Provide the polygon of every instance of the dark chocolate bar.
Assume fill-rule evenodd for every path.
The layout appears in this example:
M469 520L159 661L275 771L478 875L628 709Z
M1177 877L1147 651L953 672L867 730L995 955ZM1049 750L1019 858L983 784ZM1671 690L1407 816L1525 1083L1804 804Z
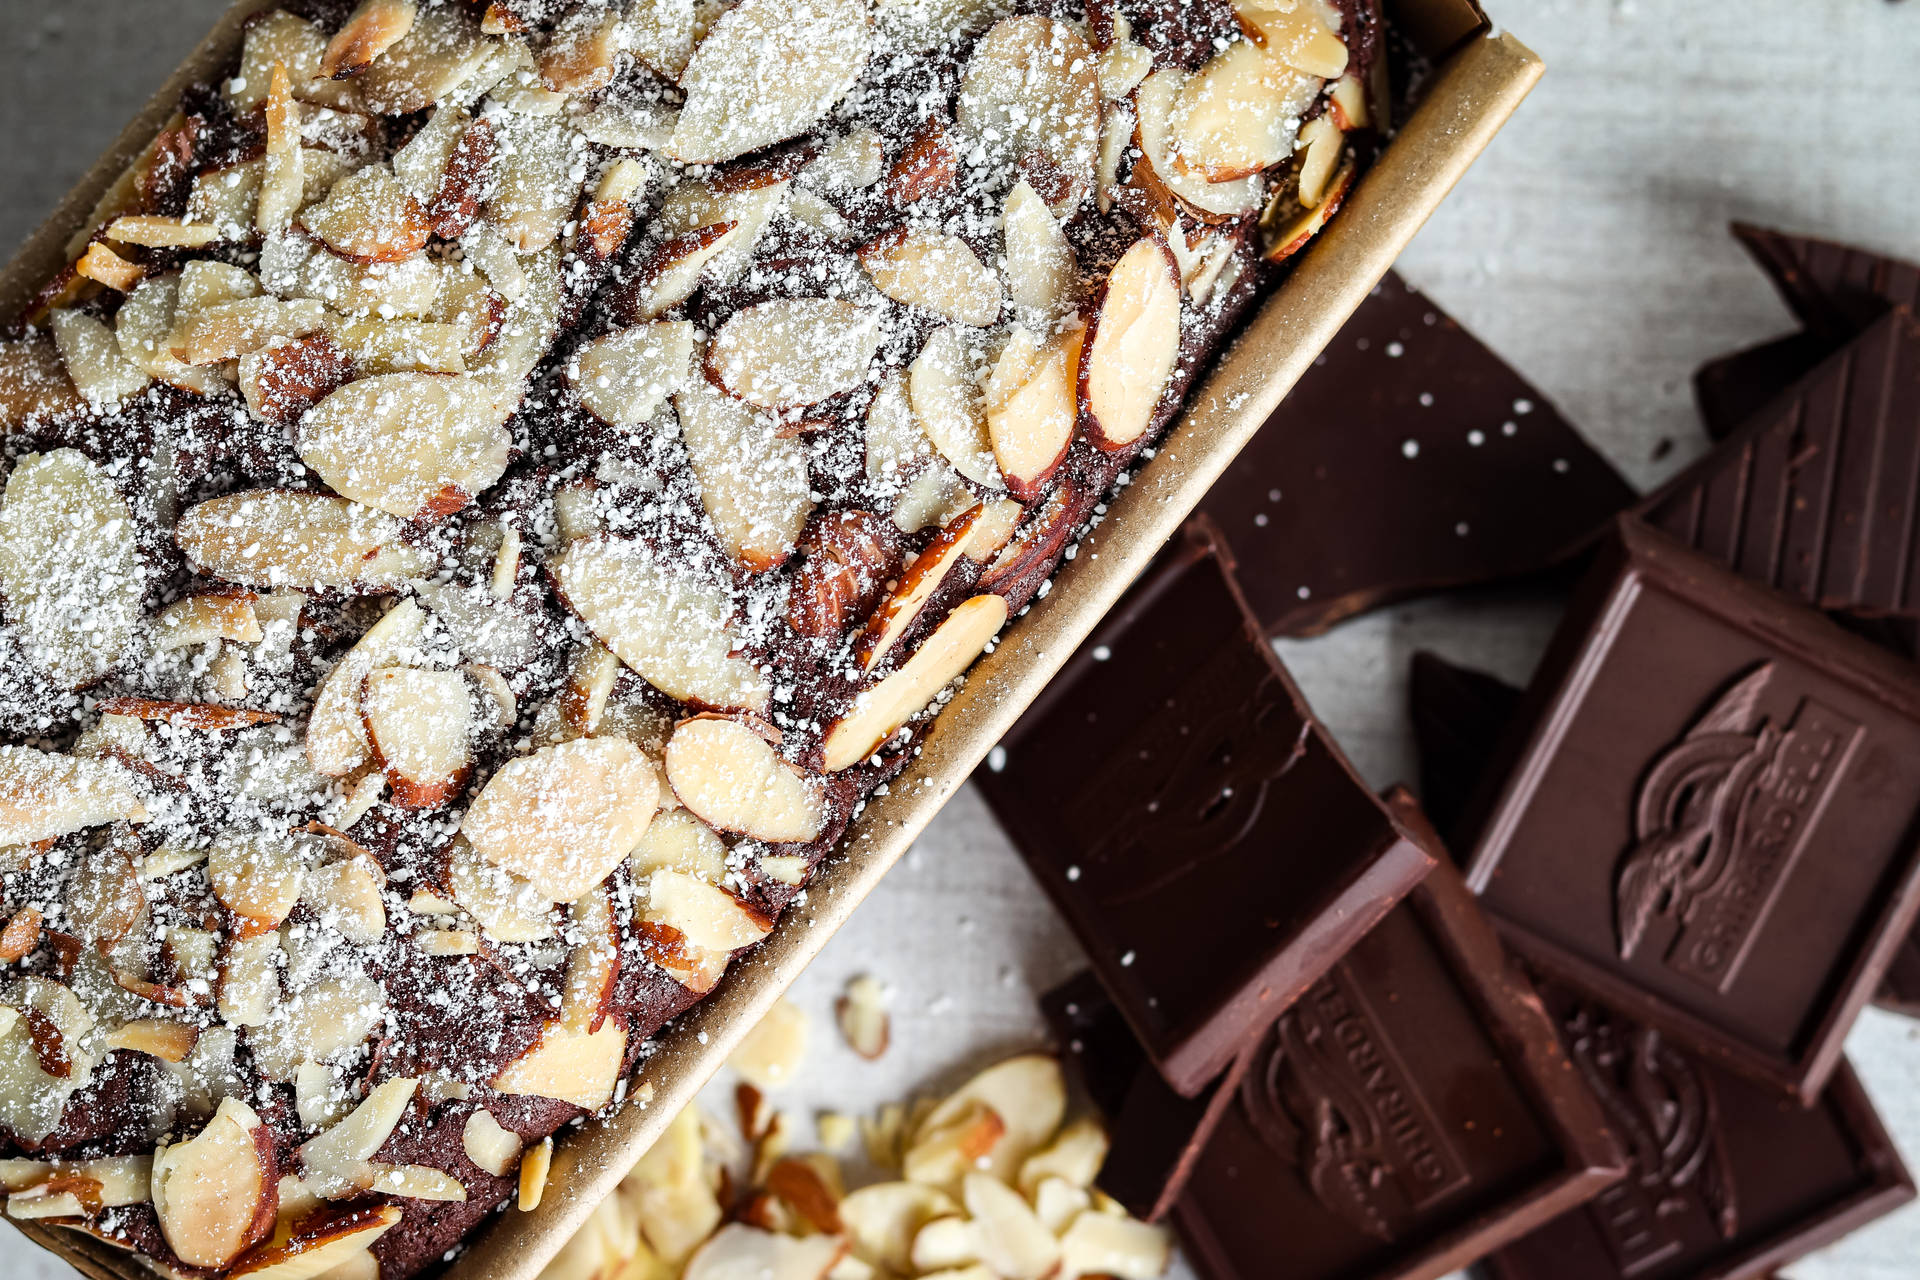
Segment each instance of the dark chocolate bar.
M1247 573L1242 587L1269 634L1311 635L1359 612L1419 594L1530 575L1560 564L1592 540L1611 516L1635 500L1634 491L1543 395L1426 297L1389 273L1207 496L1199 509L1220 524Z
M1589 1199L1620 1176L1624 1158L1605 1118L1567 1060L1526 978L1510 963L1456 871L1444 863L1263 1036L1240 1063L1228 1105L1213 1108L1211 1131L1189 1132L1185 1147L1197 1148L1174 1217L1196 1269L1211 1280L1251 1278L1401 1280L1439 1276ZM1114 1050L1125 1024L1111 1005L1089 1006L1082 998L1076 1028L1064 1036L1096 1099L1128 1091L1114 1082L1152 1074L1138 1048ZM1112 1117L1113 1146L1098 1184L1110 1191L1138 1172L1123 1166L1139 1150L1136 1112Z
M1818 608L1884 615L1920 616L1920 323L1903 307L1889 311L1697 463L1649 498L1642 509L1646 520L1738 571Z
M1561 1027L1570 1055L1630 1147L1631 1173L1590 1202L1492 1254L1483 1265L1489 1280L1730 1280L1764 1275L1914 1198L1913 1183L1863 1090L1844 1060L1819 1098L1809 1107L1689 1055L1666 1038L1562 987L1542 985L1547 1008Z
M1467 877L1513 943L1529 956L1715 1061L1812 1100L1840 1061L1841 1039L1920 910L1920 670L1631 519L1622 520L1565 618L1521 710L1524 735L1510 735L1499 790L1480 823Z
M1407 838L1353 770L1259 633L1205 528L1178 541L1089 638L1003 741L1000 755L974 778L1011 839L1087 949L1097 970L1170 1084L1190 1098L1227 1066L1250 1038L1316 980L1432 866L1432 857Z

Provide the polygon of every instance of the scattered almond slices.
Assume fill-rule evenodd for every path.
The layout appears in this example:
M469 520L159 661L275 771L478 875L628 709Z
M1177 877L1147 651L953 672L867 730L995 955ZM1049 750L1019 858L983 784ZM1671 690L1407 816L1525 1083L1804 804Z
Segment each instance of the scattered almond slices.
M322 774L342 778L369 759L369 745L359 703L365 679L377 667L391 665L418 645L424 632L427 616L412 599L402 599L362 634L358 641L335 665L317 691L307 727L306 746L309 762Z
M659 0L655 3L636 6L627 23L628 48L638 60L668 82L678 82L684 74L696 48L714 22L726 8L722 0Z
M278 1201L272 1132L252 1109L236 1099L226 1098L200 1132L191 1139L162 1146L154 1154L150 1189L160 1228L174 1254L191 1267L224 1268L273 1229Z
M508 762L495 773L467 810L460 829L480 858L525 878L552 901L573 901L601 882L640 840L658 807L658 784L652 764L638 748L622 738L592 738L560 743Z
M687 97L666 151L680 162L711 164L729 160L800 134L826 115L857 79L869 59L872 22L867 4L857 0L743 0L711 23L678 79Z
M342 1280L372 1280L366 1263L372 1262L371 1246L402 1219L401 1207L389 1203L357 1206L340 1212L319 1211L291 1223L283 1240L280 1232L236 1261L226 1274L251 1280L314 1280L318 1276L338 1274ZM377 1275L377 1263L370 1274Z
M435 808L450 802L464 786L473 768L472 741L476 731L473 703L466 679L458 672L401 668L377 669L366 676L358 704L373 757L389 781L391 802L404 808Z
M1269 262L1283 261L1304 248L1327 224L1343 205L1357 175L1357 164L1351 155L1346 155L1335 173L1327 182L1317 205L1307 208L1285 191L1278 192L1261 219L1261 230L1266 246L1263 256Z
M22 456L8 478L0 511L0 590L4 591L6 616L28 656L53 684L72 690L105 677L123 658L141 626L143 581L133 517L118 489L99 466L74 449L61 449Z
M630 319L642 320L655 318L684 302L696 289L712 260L748 237L737 222L722 221L678 234L658 244L639 262L622 305Z
M998 595L975 596L956 607L898 670L856 696L849 710L828 729L823 746L823 770L832 774L868 759L974 661L1007 621L1006 599Z
M674 396L682 438L704 508L720 540L733 559L750 572L764 572L786 562L813 508L807 451L802 441L782 435L775 420L697 380Z
M544 941L554 935L553 901L527 880L481 858L465 840L457 840L448 860L447 887L455 904L474 918L484 935L493 941L507 943Z
M581 180L574 170L585 162L584 142L564 119L508 112L492 122L497 139L487 211L489 221L518 253L538 252L555 242L571 217L579 200Z
M908 394L914 418L933 445L961 476L980 485L996 489L1002 483L987 435L984 407L975 374L976 356L962 327L948 324L932 334L908 370Z
M912 1182L881 1182L857 1189L846 1196L839 1205L840 1216L845 1224L854 1256L893 1275L912 1275L912 1242L923 1227L934 1220L958 1215L961 1206L940 1189Z
M878 238L859 249L859 258L877 289L897 302L926 309L951 320L974 326L989 326L999 319L1003 302L998 275L978 258L964 240L945 233L903 227Z
M840 298L799 298L762 302L735 312L717 329L704 360L709 379L732 395L763 409L801 408L829 398L862 383L881 340L879 313Z
M1161 402L1179 354L1182 289L1177 267L1165 243L1149 235L1135 242L1112 267L1092 305L1079 372L1079 406L1090 440L1110 452L1128 447L1146 433Z
M772 697L769 680L752 662L736 654L737 642L729 624L735 609L725 587L684 566L667 564L643 541L585 537L574 542L556 561L552 571L562 599L623 662L668 696L710 707L763 711Z
M884 1055L890 1043L890 1018L887 1011L886 992L879 980L863 973L850 980L836 1003L836 1021L846 1042L861 1058L876 1060Z
M948 523L907 567L871 617L855 649L865 671L871 672L886 662L896 644L913 629L925 609L956 572L964 567L974 525L983 509L977 503Z
M301 457L330 486L345 497L399 517L444 516L462 508L497 481L506 469L511 438L504 426L513 406L503 406L496 388L477 379L394 372L358 380L331 393L303 417L297 433Z
M425 553L404 541L405 528L396 518L341 497L284 490L246 490L206 501L185 512L175 529L176 542L196 568L219 577L251 586L299 588L314 591L391 589L423 574L431 563Z
M502 1126L484 1107L470 1114L463 1128L463 1151L478 1167L497 1177L506 1175L520 1160L523 1142L516 1133Z
M664 752L665 777L685 808L718 831L742 835L772 843L805 842L816 838L825 827L828 812L817 783L791 765L746 720L708 715L685 721L676 728Z
M211 396L227 389L229 381L217 366L191 366L173 355L170 339L174 329L179 277L172 274L144 279L122 305L115 316L115 334L120 353L147 375L176 387Z
M584 95L601 91L612 82L625 37L625 16L619 9L582 6L560 19L538 61L541 77L548 88L566 95Z
M793 1082L806 1055L809 1025L805 1014L793 1003L783 999L777 1001L743 1039L728 1059L729 1065L745 1080L760 1089L770 1091Z
M974 1102L982 1103L999 1117L1005 1128L978 1167L1004 1183L1011 1183L1026 1157L1050 1139L1060 1127L1066 1104L1065 1084L1058 1060L1047 1054L1026 1054L1007 1059L977 1074L926 1115L914 1132L914 1141L949 1124Z
M372 1087L347 1116L296 1149L301 1180L312 1194L329 1199L350 1197L366 1190L372 1175L370 1161L401 1123L419 1085L416 1078L390 1078Z
M391 44L355 80L361 99L368 108L386 115L412 114L433 107L479 77L487 63L502 56L502 46L482 32L466 5L439 4L421 8L407 33Z
M1037 501L1068 452L1078 418L1079 362L1086 329L1078 324L1042 343L1022 327L1013 328L985 387L985 414L988 437L1007 490L1019 501Z
M1094 52L1073 25L1051 17L1029 14L1000 19L975 45L962 76L957 97L956 124L964 141L983 147L995 168L1007 172L1034 152L1044 159L1076 194L1064 203L1066 213L1092 190L1101 119L1101 98Z
M569 924L578 939L570 951L562 987L561 1025L570 1032L587 1033L599 1030L610 1014L621 963L621 933L606 884L594 887L570 905Z

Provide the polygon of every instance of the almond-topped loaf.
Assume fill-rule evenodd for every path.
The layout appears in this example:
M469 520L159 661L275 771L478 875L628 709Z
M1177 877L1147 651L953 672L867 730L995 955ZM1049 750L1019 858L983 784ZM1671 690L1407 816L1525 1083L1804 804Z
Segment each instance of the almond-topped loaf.
M1370 0L1103 0L1008 10L992 0L301 1L255 16L228 79L196 88L107 197L0 350L0 405L10 466L0 507L0 1167L8 1213L84 1229L181 1275L404 1277L440 1261L515 1191L537 1199L554 1130L617 1104L651 1037L768 933L871 791L905 765L947 688L1035 594L1264 284L1333 214L1387 124L1383 35Z

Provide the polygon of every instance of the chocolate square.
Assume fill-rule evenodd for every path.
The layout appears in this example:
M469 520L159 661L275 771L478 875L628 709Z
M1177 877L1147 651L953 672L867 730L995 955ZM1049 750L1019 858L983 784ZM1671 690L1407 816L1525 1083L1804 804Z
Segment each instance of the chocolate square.
M1428 871L1433 859L1402 832L1317 721L1247 610L1205 529L1180 540L1100 625L1008 735L976 782L1022 856L1088 951L1096 970L1172 1087L1192 1098Z
M1811 1100L1840 1061L1841 1039L1920 909L1920 670L1636 522L1624 519L1564 619L1521 712L1525 736L1509 740L1504 778L1478 831L1467 877L1516 947L1698 1052Z
M1541 987L1548 1009L1562 1029L1571 1058L1629 1143L1630 1173L1590 1202L1487 1257L1483 1267L1490 1280L1716 1280L1764 1275L1914 1198L1913 1183L1863 1090L1844 1060L1811 1107L1689 1055L1656 1032L1552 983Z
M1198 509L1219 525L1245 568L1242 587L1269 634L1312 635L1358 613L1420 594L1537 574L1569 559L1601 533L1610 517L1636 500L1632 489L1547 398L1428 298L1389 272L1208 494Z
M1620 1176L1624 1159L1604 1117L1567 1060L1525 977L1513 966L1455 870L1444 862L1245 1054L1204 1130L1189 1135L1190 1167L1174 1216L1195 1268L1212 1280L1267 1277L1413 1280L1441 1275L1587 1200ZM1064 1036L1096 1099L1124 1096L1150 1071L1139 1049L1114 1044L1125 1028L1111 1005L1089 1005L1081 994L1076 1028ZM1154 1118L1139 1110L1110 1116L1113 1146L1098 1183L1111 1193L1137 1171L1127 1163L1145 1147L1138 1130Z

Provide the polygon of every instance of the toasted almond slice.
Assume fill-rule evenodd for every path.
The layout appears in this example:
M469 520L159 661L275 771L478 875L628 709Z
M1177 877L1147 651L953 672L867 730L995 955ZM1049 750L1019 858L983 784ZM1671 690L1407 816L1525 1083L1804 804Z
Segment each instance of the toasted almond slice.
M517 1192L517 1206L523 1213L537 1209L543 1198L551 1168L554 1145L553 1137L549 1135L527 1151L520 1163Z
M1166 1229L1096 1211L1087 1211L1075 1218L1060 1239L1060 1260L1062 1273L1072 1275L1107 1275L1119 1280L1155 1280L1166 1272L1171 1256L1171 1243Z
M564 119L509 113L495 119L493 127L499 136L492 166L493 184L488 204L488 217L517 251L523 254L539 251L557 240L577 205L581 183L572 171L581 161L581 140Z
M497 1074L489 1084L504 1094L541 1096L569 1102L589 1112L597 1112L611 1101L624 1057L627 1034L624 1023L609 1019L598 1031L587 1034L571 1033L557 1023L549 1025L536 1045Z
M1007 1280L1043 1280L1059 1266L1062 1248L1017 1192L988 1174L974 1172L966 1175L963 1185L964 1202L973 1221L974 1233L983 1263Z
M195 259L183 266L178 282L177 309L183 313L189 313L235 301L260 297L262 293L261 283L253 274L237 266L211 259Z
M0 846L29 845L113 821L144 822L148 816L130 772L116 760L66 756L8 744L0 747Z
M427 212L434 234L448 240L457 240L467 235L479 218L484 200L496 180L495 166L500 147L493 121L483 119L467 121L436 179L427 201Z
M957 1215L961 1208L951 1197L936 1188L910 1182L882 1182L860 1188L843 1198L838 1209L847 1231L853 1253L861 1259L894 1275L913 1274L912 1247L914 1238L926 1224L936 1219Z
M1027 1054L1009 1058L979 1073L927 1115L915 1137L947 1125L975 1101L986 1103L1003 1121L1007 1129L981 1166L1001 1182L1009 1182L1028 1155L1054 1135L1060 1124L1066 1101L1065 1084L1057 1059L1045 1054Z
M881 339L879 313L843 299L806 298L773 300L747 307L730 316L713 338L705 362L710 377L730 394L759 407L769 409L807 407L862 383Z
M636 270L633 284L626 294L625 309L633 319L652 319L677 306L693 293L709 263L741 236L737 222L723 222L697 228L666 240L648 254Z
M798 1006L783 999L776 1002L738 1045L728 1059L729 1065L748 1082L764 1090L770 1091L792 1083L805 1057L808 1040L808 1020ZM821 1226L822 1230L838 1229Z
M1328 116L1323 115L1310 122L1300 133L1299 143L1302 154L1298 176L1297 193L1300 203L1308 208L1316 208L1323 203L1346 152L1345 143L1340 131Z
M520 1160L523 1144L519 1135L505 1128L485 1108L470 1113L463 1130L463 1148L469 1159L485 1171L497 1177L505 1176Z
M12 431L32 421L77 409L82 402L55 345L42 334L15 341L0 341L0 429Z
M176 324L167 344L172 355L188 365L209 365L235 359L283 341L303 337L325 327L328 313L320 303L306 299L287 301L268 296L243 298L190 310L185 304L184 299L176 308Z
M1328 180L1317 206L1310 208L1301 207L1297 201L1289 203L1285 192L1278 193L1261 220L1263 235L1268 246L1263 255L1268 262L1282 261L1303 249L1327 224L1343 205L1357 174L1357 168L1353 156L1347 155L1333 178Z
M1112 267L1093 306L1080 364L1079 395L1082 418L1094 443L1107 450L1125 449L1150 427L1179 355L1181 288L1176 265L1163 242L1149 235L1136 242Z
M1100 94L1095 53L1070 23L1042 15L1028 14L1001 19L976 43L960 82L955 119L964 140L983 146L997 171L1004 172L1035 152L1082 192L1091 191L1100 124Z
M0 962L15 964L40 946L43 934L44 913L28 905L15 912L0 931Z
M866 244L858 254L879 292L903 304L925 308L949 319L976 326L992 325L1000 316L1001 290L997 275L958 237L934 231L902 228Z
M50 681L63 688L78 688L101 679L119 663L139 629L143 583L133 519L118 489L98 466L75 449L60 449L21 457L7 481L0 513L0 590L4 590L6 619L18 629L18 644Z
M584 893L570 908L570 926L579 938L570 952L562 989L561 1022L566 1029L579 1034L598 1030L607 1018L613 1002L615 984L619 976L622 937L605 884Z
M360 710L374 758L389 778L393 803L405 808L433 808L447 803L461 790L472 769L473 709L466 680L458 672L387 668L367 675L360 700Z
M1268 0L1264 3L1234 4L1236 18L1267 56L1284 65L1325 80L1339 79L1347 69L1350 53L1329 24L1338 20L1330 5L1294 4Z
M393 153L390 163L396 177L417 200L430 203L441 184L453 156L473 120L472 115L457 102L438 107L404 145Z
M489 384L475 378L450 378L418 373L393 373L360 379L330 394L300 422L300 457L344 497L404 518L449 514L462 508L497 481L506 468L511 440L504 423L512 410Z
M1152 53L1132 38L1131 24L1123 13L1113 15L1111 37L1099 54L1098 77L1103 97L1110 102L1124 100L1153 69Z
M398 261L412 257L423 248L432 232L426 210L384 164L362 168L335 183L325 200L300 212L299 224L342 258L362 264Z
M77 311L55 310L47 318L54 342L73 386L87 403L98 406L117 404L144 389L150 381L149 376L120 351L113 331L93 316Z
M327 36L314 24L284 10L272 10L256 16L248 24L238 73L221 87L235 110L244 115L261 106L267 96L272 66L277 62L286 66L297 98L343 111L355 107L354 86L322 77L320 68L328 42Z
M499 57L501 47L484 36L468 5L441 5L421 8L408 32L392 44L357 78L360 95L366 106L384 115L412 114L436 105L476 78L490 58Z
M475 919L488 939L507 943L541 941L554 935L553 901L523 878L481 859L465 841L457 841L449 858L448 888L455 902Z
M636 746L620 738L598 738L559 743L507 763L493 776L469 808L462 824L462 832L481 858L524 877L553 901L573 901L602 881L640 839L658 806L658 783L650 761Z
M717 885L725 877L727 870L727 847L713 829L682 807L657 813L644 835L629 854L628 860L636 880L643 880L654 870L671 869Z
M467 371L466 356L473 339L472 329L461 325L429 321L358 318L333 322L329 331L333 340L348 355L358 376L412 372L459 375Z
M870 127L862 126L850 130L827 144L803 171L803 182L830 192L848 192L867 188L880 181L887 171L884 142L879 133Z
M882 984L870 975L863 974L851 979L836 1004L836 1016L838 1025L847 1044L862 1058L876 1060L885 1054L890 1042L890 1019L886 1006L886 995Z
M981 1164L1006 1133L1005 1123L990 1105L975 1099L940 1125L923 1126L902 1155L902 1173L909 1180L953 1191L958 1190L962 1179Z
M199 1035L199 1029L192 1024L157 1018L142 1018L124 1024L107 1035L104 1042L111 1051L122 1049L145 1054L166 1062L177 1064L183 1061L191 1051Z
M959 161L954 139L938 116L930 116L907 142L887 173L883 194L890 203L903 207L953 186Z
M589 641L578 648L558 700L559 712L568 738L591 736L596 730L621 669L618 658L596 642Z
M105 237L118 243L155 248L200 248L215 242L219 238L216 227L192 223L179 218L150 215L125 215L114 220L106 229Z
M683 1280L824 1280L846 1251L847 1245L835 1235L817 1235L801 1238L778 1234L737 1222L729 1224L706 1241L687 1261Z
M278 343L240 357L239 387L255 417L278 426L290 426L315 405L356 376L357 368L353 356L324 331L291 341ZM190 374L208 374L212 370L182 365L178 367Z
M207 868L215 896L238 920L238 936L249 937L277 928L300 899L305 869L298 850L287 836L264 832L250 833L222 832L210 845Z
M1105 1129L1094 1119L1083 1117L1065 1126L1046 1147L1036 1151L1020 1163L1017 1184L1022 1193L1032 1197L1043 1180L1057 1177L1078 1188L1091 1187L1106 1157L1109 1142Z
M667 744L664 761L667 778L676 795L690 811L716 829L775 843L812 841L827 821L825 805L816 783L789 764L752 728L739 719L705 716L681 723Z
M568 374L583 404L600 418L618 427L638 427L651 419L674 393L684 388L690 375L695 344L694 327L688 320L636 325L616 332L587 345L576 356Z
M228 380L218 367L188 365L171 354L171 337L175 322L179 277L168 275L144 279L122 305L115 316L115 335L121 355L147 374L177 387L212 396L228 389Z
M1022 180L1009 192L1004 209L1006 269L1012 300L1018 305L1032 308L1049 319L1073 306L1079 286L1079 275L1073 252L1058 221L1028 181Z
M564 601L621 660L668 696L709 706L764 710L772 695L767 678L750 662L733 652L737 644L729 623L734 608L723 587L698 577L684 566L665 566L645 542L587 538L575 541L556 561L552 572Z
M1372 127L1374 118L1366 87L1357 75L1350 72L1339 78L1329 92L1329 116L1340 131L1349 132Z
M161 1231L175 1255L190 1266L222 1268L272 1230L278 1201L271 1133L253 1110L234 1098L226 1098L200 1133L188 1140L160 1147L155 1153L151 1174L151 1195Z
M1287 67L1247 40L1230 43L1182 85L1169 122L1173 141L1172 165L1176 171L1196 174L1205 182L1215 184L1249 178L1291 156L1301 117L1320 91L1322 80Z
M262 234L271 234L285 229L305 200L305 187L301 111L293 96L288 71L284 64L273 65L265 108L267 136L259 199L254 226Z
M981 485L998 487L1001 482L988 440L981 394L974 375L974 359L962 329L950 324L934 332L908 370L908 388L914 416L928 438L961 475Z
M932 444L914 416L906 377L897 371L886 374L869 406L865 422L865 468L869 481L888 490L898 490L916 473L934 459Z
M854 83L867 63L871 42L871 17L867 6L854 0L808 0L799 6L779 0L743 0L712 23L679 79L687 97L667 150L674 159L687 163L719 163L798 135L822 118Z
M256 586L375 590L394 587L425 572L430 562L425 554L403 541L404 527L393 517L345 499L329 495L273 490L247 490L212 499L188 510L175 528L175 540L196 568L227 580Z
M103 243L95 242L87 248L75 265L75 269L81 277L95 281L119 292L130 292L146 274L144 266L121 257Z
M335 777L345 776L367 760L369 752L365 723L360 713L360 697L366 676L379 666L387 665L417 645L424 631L427 616L412 599L402 599L367 630L328 675L317 692L307 728L307 752L309 761L319 772Z
M830 1235L838 1235L843 1229L837 1208L841 1195L837 1165L826 1157L817 1154L809 1157L779 1159L769 1167L765 1182L767 1190L789 1206L815 1230Z
M284 959L277 932L268 931L249 936L237 936L227 943L222 956L217 1003L216 1007L223 1020L234 1025L252 1027L264 1024L282 994L278 967Z
M362 73L383 53L408 33L414 23L418 9L413 0L362 0L327 45L318 70L319 76L331 80L347 79Z
M871 672L885 663L894 648L919 620L922 612L955 571L962 567L972 531L981 509L977 503L942 529L909 567L881 605L875 610L857 647L864 670Z
M418 1081L412 1078L391 1078L371 1088L367 1096L342 1120L302 1145L297 1153L304 1181L315 1194L329 1199L354 1194L366 1173L365 1166L397 1128L416 1092Z
M1181 168L1176 155L1177 137L1174 126L1181 98L1190 78L1188 74L1172 67L1149 74L1133 95L1136 122L1134 145L1140 153L1133 161L1133 180L1177 199L1203 219L1214 223L1242 215L1257 207L1261 192L1260 178L1251 175L1227 181L1210 182L1199 172Z
M975 1233L970 1222L960 1217L943 1217L927 1222L914 1237L911 1252L911 1262L916 1274L940 1273L977 1263L979 1256Z
M1034 501L1044 493L1047 483L1066 456L1076 424L1079 365L1085 329L1077 325L1022 357L1010 342L1002 363L1013 353L1016 363L1003 382L999 364L987 388L985 410L988 434L1001 473L1009 492L1022 501ZM1014 341L1029 339L1024 330L1015 329ZM977 560L989 557L971 552Z
M588 6L576 10L562 18L538 60L541 77L550 89L564 94L583 95L599 91L612 82L617 60L622 50L625 31L624 14L615 8L600 10Z
M763 572L782 564L792 552L812 509L807 450L802 442L781 435L775 422L742 402L695 381L675 396L681 434L705 509L722 544L748 572Z
M357 973L346 976L322 979L302 985L274 1009L263 1024L247 1032L255 1063L266 1078L278 1082L292 1082L302 1061L329 1061L362 1051L388 1019L386 994L379 984Z
M391 1203L358 1206L339 1213L320 1211L292 1223L286 1240L276 1236L237 1260L227 1275L255 1280L310 1280L339 1272L345 1280L368 1280L363 1272L349 1276L347 1269L358 1265L355 1260L370 1256L369 1247L402 1219L402 1210Z
M725 8L721 0L661 0L657 3L638 6L630 16L628 24L628 46L636 58L664 79L677 82L684 73L697 45Z
M370 859L363 855L313 868L306 874L301 898L326 925L355 943L368 944L379 940L385 930L386 916L381 879Z
M955 608L899 669L857 697L849 711L830 728L824 743L824 770L830 774L867 760L905 724L916 715L978 656L1007 620L1006 600L997 594L973 597Z

